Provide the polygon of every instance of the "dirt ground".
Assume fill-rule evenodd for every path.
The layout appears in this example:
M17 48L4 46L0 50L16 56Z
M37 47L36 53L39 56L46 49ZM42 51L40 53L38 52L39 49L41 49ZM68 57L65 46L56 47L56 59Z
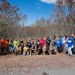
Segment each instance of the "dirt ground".
M61 54L53 55L38 55L40 56L36 55L29 56L17 55L19 56L12 55L0 56L0 75L26 75L32 71L36 69L47 69L45 68L49 69L53 69L64 68L62 69L68 68L72 68L70 67L75 68L75 55L71 56L71 57L62 53Z

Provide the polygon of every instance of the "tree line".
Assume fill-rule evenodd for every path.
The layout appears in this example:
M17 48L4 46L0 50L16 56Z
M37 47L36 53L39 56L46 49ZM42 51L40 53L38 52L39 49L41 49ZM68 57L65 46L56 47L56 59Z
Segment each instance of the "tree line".
M75 0L57 0L53 9L52 8L52 12L51 17L50 15L48 19L46 19L43 17L40 19L36 18L38 19L32 24L28 26L24 26L25 21L26 22L27 17L26 13L25 15L20 14L19 12L19 8L15 5L12 6L7 0L0 0L0 36L11 37L15 38L16 37L22 38L27 37L32 37L51 36L58 35L56 36L67 34L75 33Z

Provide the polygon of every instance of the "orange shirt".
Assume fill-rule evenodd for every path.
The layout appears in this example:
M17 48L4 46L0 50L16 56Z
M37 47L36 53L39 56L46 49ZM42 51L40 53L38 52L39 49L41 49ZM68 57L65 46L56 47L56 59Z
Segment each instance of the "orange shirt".
M9 43L10 42L6 41L6 47L8 47Z
M2 39L1 38L1 43L2 47L6 47L6 40Z

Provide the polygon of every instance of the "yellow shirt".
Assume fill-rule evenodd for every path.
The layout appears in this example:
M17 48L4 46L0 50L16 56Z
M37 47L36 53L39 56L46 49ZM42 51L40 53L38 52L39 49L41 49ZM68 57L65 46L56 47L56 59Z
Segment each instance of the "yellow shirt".
M29 51L29 47L24 47L24 52L28 52Z

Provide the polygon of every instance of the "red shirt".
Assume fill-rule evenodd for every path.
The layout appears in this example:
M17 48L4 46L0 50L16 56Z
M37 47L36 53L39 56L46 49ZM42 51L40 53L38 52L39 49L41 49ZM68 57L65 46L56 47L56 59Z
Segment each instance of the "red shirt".
M1 38L1 43L2 47L6 47L6 40L2 39Z
M43 47L45 44L45 40L43 39L40 40L41 47Z

